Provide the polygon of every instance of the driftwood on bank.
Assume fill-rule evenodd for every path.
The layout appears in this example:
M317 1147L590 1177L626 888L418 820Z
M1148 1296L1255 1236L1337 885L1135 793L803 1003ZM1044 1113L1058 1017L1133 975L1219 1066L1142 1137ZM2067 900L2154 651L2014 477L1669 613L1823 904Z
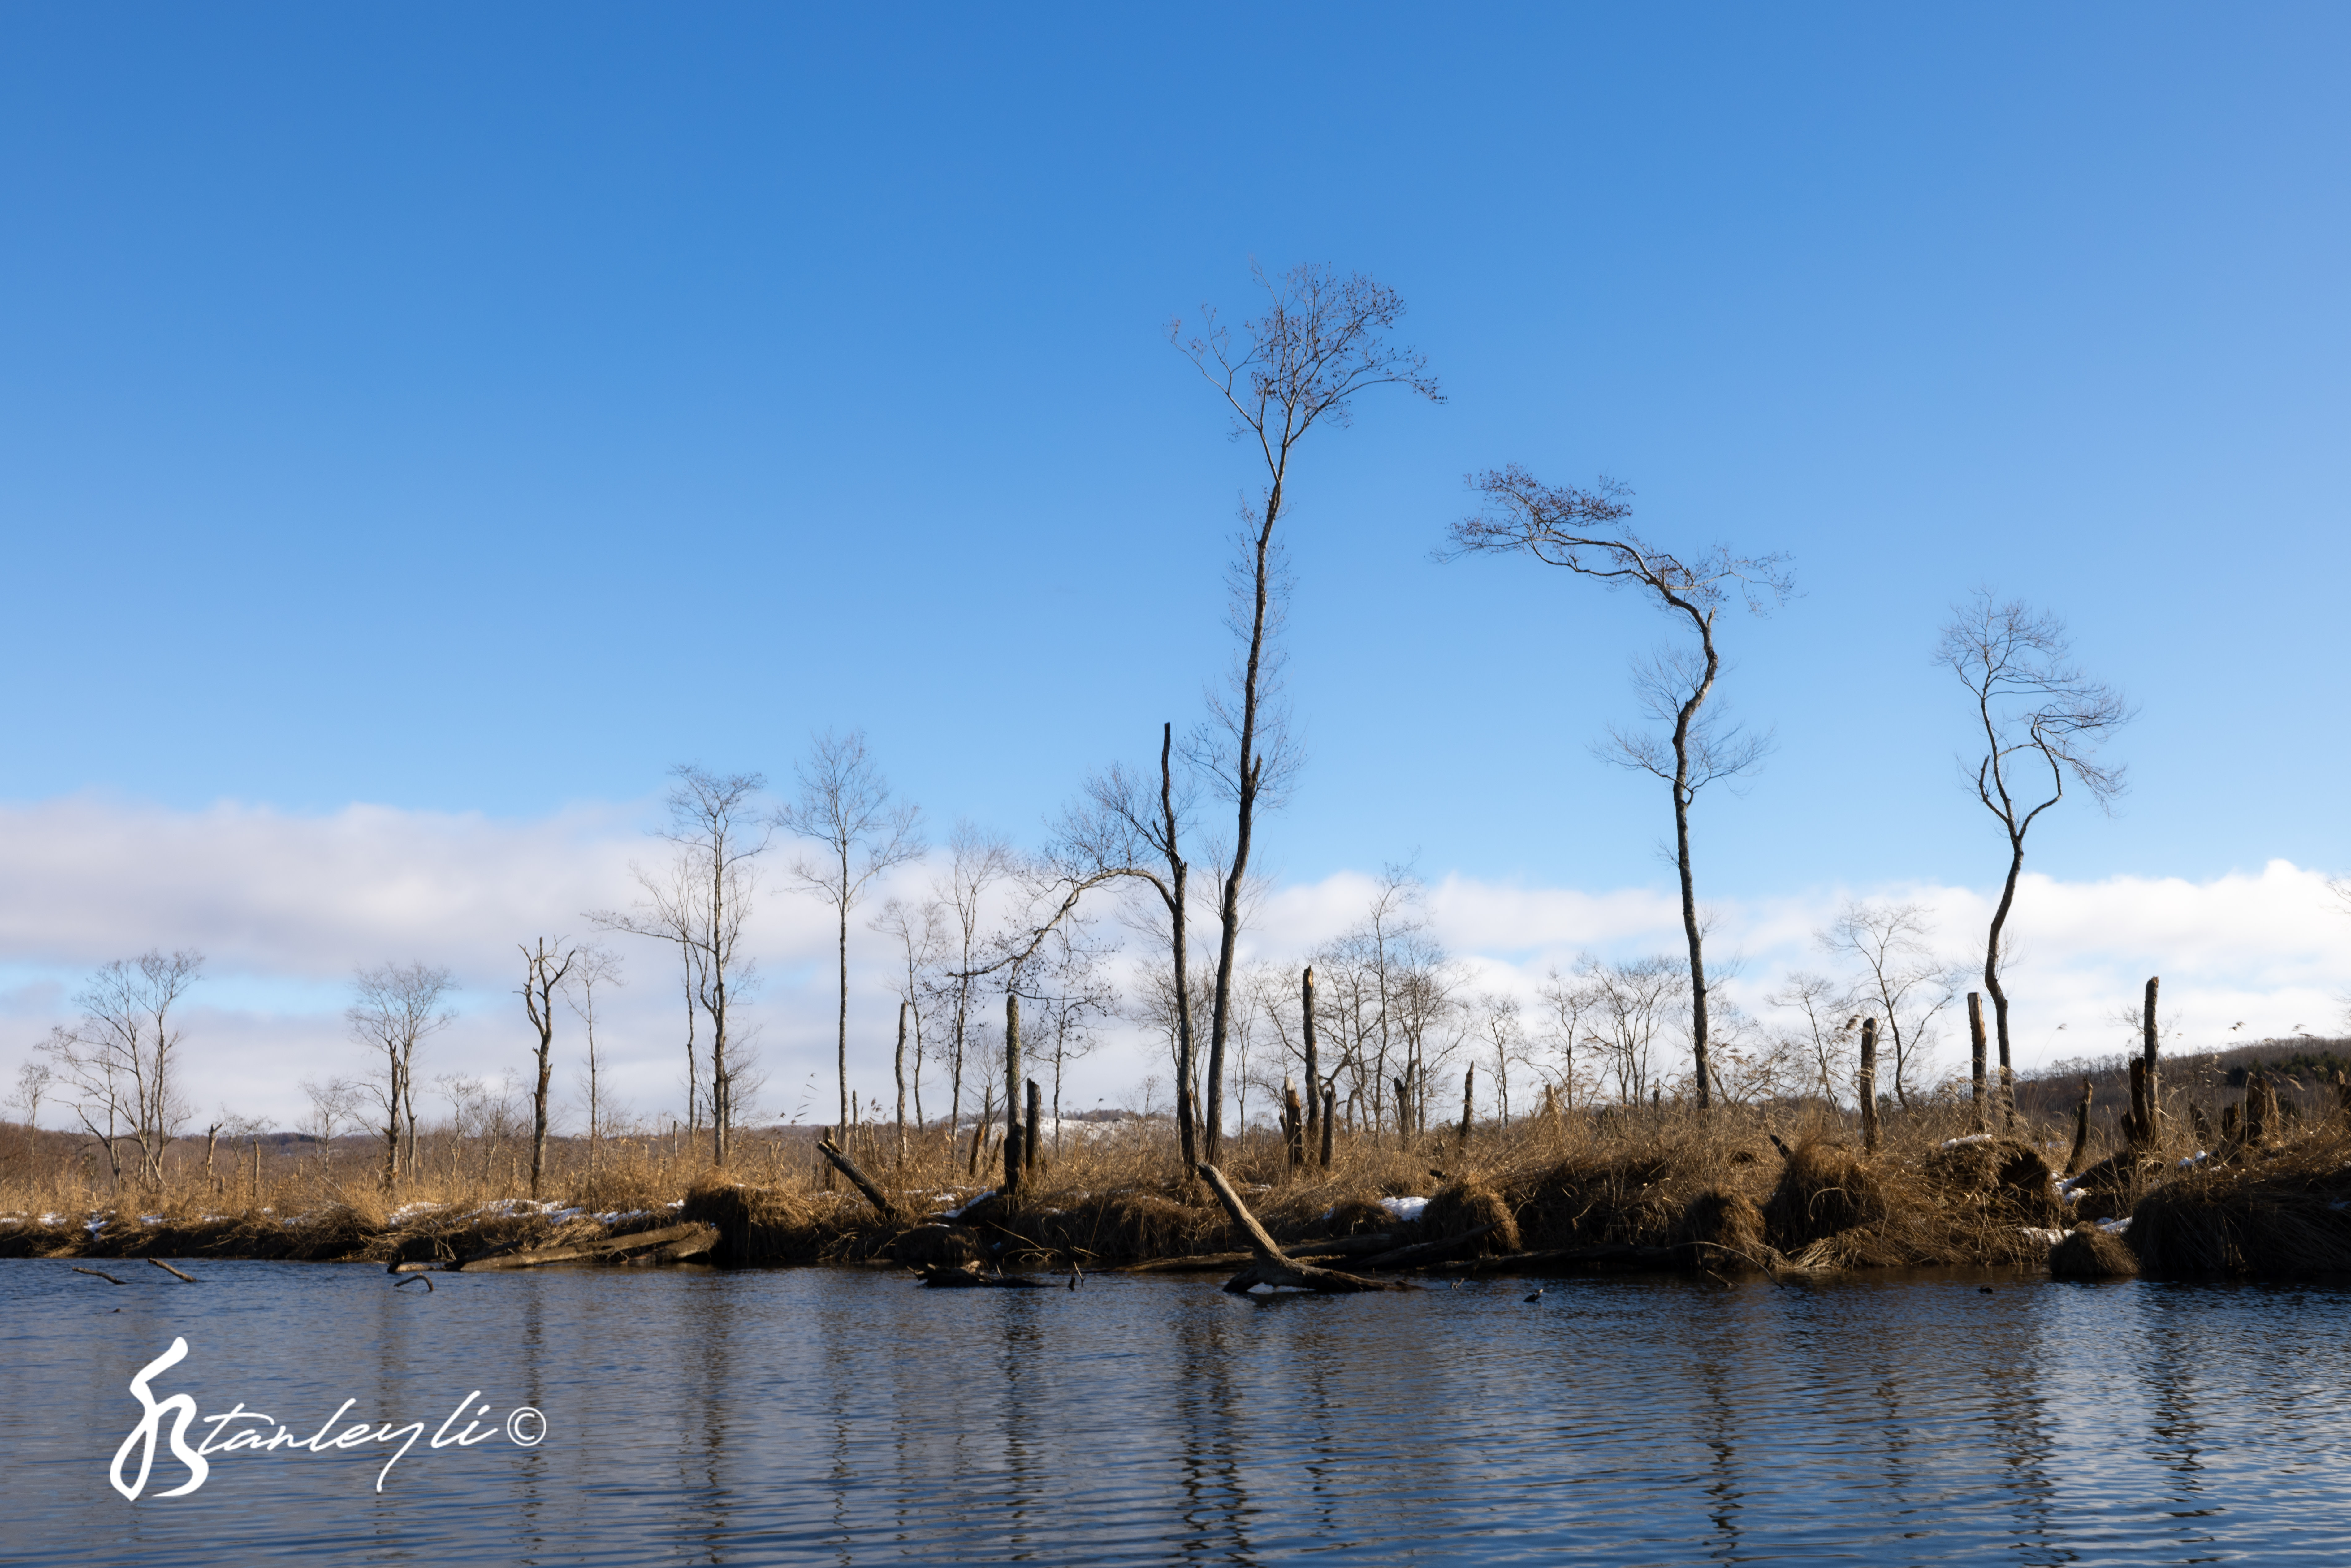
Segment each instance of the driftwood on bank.
M1232 1220L1250 1242L1256 1260L1228 1281L1222 1289L1230 1293L1246 1293L1257 1285L1300 1288L1328 1293L1355 1292L1405 1288L1343 1272L1314 1268L1288 1257L1244 1205L1225 1176L1215 1166L1203 1164L1196 1168L1217 1197Z
M673 1226L564 1246L531 1249L511 1245L475 1255L446 1266L452 1270L478 1271L532 1267L591 1259L624 1259L626 1254L658 1249L659 1260L674 1260L705 1252L718 1241L717 1227L698 1221L690 1221ZM413 1271L423 1265L393 1265L392 1272Z
M877 1186L829 1137L820 1139L817 1146L820 1153L855 1186L885 1220L895 1221L900 1218L897 1209Z

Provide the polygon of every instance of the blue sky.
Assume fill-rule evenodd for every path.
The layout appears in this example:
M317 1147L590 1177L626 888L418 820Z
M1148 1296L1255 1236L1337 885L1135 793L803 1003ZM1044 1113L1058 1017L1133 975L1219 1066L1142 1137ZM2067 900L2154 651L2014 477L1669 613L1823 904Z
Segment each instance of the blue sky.
M1769 620L1731 625L1729 702L1781 744L1750 792L1700 807L1701 890L1750 898L1814 885L1995 878L1998 840L1957 781L1961 694L1927 658L1947 605L1980 581L2065 614L2085 661L2143 706L2116 748L2136 783L2116 821L2072 807L2035 834L2034 863L2063 877L2344 865L2336 648L2345 546L2346 17L2333 8L1390 8L794 12L771 7L247 7L11 8L0 34L0 520L12 566L0 635L0 798L30 802L83 791L187 810L224 799L319 814L356 801L521 819L652 795L674 760L786 774L811 728L861 724L906 796L1029 836L1094 766L1146 752L1226 664L1219 567L1249 462L1163 329L1205 298L1245 313L1249 260L1358 267L1401 289L1448 402L1370 398L1353 429L1315 434L1297 480L1290 685L1311 762L1262 852L1292 880L1417 855L1426 873L1593 888L1660 882L1661 791L1593 760L1589 741L1632 711L1624 669L1661 629L1638 604L1525 564L1429 560L1470 471L1514 460L1560 482L1617 476L1660 540L1791 551L1804 596Z

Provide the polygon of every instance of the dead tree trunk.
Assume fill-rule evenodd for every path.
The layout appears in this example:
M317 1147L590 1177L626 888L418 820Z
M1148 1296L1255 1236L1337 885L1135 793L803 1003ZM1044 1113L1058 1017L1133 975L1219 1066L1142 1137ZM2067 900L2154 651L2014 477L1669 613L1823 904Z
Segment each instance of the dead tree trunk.
M1204 1162L1197 1168L1249 1243L1258 1260L1227 1281L1223 1288L1228 1293L1245 1293L1257 1285L1300 1287L1325 1292L1353 1292L1396 1288L1382 1282L1296 1262L1286 1256L1240 1199L1220 1170Z
M1967 994L1967 1006L1971 1048L1971 1073L1974 1119L1972 1131L1980 1133L1989 1132L1986 1102L1987 1039L1982 1012L1980 993L1971 991Z
M2064 1172L2065 1177L2070 1178L2080 1173L2085 1160L2089 1137L2093 1087L2091 1080L2085 1077L2082 1084L2082 1096L2077 1108L2076 1127L2072 1150Z
M1879 1134L1876 1082L1876 1069L1877 1022L1872 1017L1863 1021L1860 1046L1860 1065L1857 1080L1865 1148L1865 1152L1874 1153L1877 1150Z
M2146 1134L2148 1146L2152 1147L2159 1137L2160 1110L2158 1064L2158 994L2160 977L2150 977L2146 985L2142 1020L2145 1087Z
M1308 1122L1305 1107L1294 1082L1285 1078L1284 1090L1284 1104L1281 1120L1287 1166L1293 1170L1303 1166L1306 1159L1306 1132Z
M1301 1163L1304 1145L1313 1140L1317 1133L1323 1096L1320 1073L1316 1025L1313 970L1310 965L1303 971L1301 980L1305 1088L1305 1118L1302 1128Z
M1021 1155L1021 1162L1024 1177L1035 1175L1039 1154L1040 1114L1040 1090L1037 1081L1029 1080L1026 1085L1026 1101Z
M1328 1170L1332 1165L1335 1124L1336 1092L1335 1086L1324 1090L1322 1098L1322 1119L1319 1157L1321 1168Z
M1466 1150L1472 1134L1474 1108L1474 1065L1465 1069L1463 1111L1459 1132L1460 1146Z
M1018 995L1008 989L1006 996L1005 1052L1006 1122L1003 1148L1004 1172L1002 1190L1008 1197L1019 1190L1022 1170L1020 1130L1019 1126L1021 1069Z
M823 1137L818 1144L819 1152L860 1191L885 1220L896 1220L899 1217L897 1210L877 1185L872 1182L830 1137Z

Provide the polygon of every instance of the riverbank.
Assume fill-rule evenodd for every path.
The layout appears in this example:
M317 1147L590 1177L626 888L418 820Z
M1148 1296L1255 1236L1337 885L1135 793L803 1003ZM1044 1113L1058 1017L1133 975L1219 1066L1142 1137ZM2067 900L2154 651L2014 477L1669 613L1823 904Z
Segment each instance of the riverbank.
M1630 1268L1796 1275L1918 1266L2052 1267L2063 1276L2351 1277L2351 1144L2335 1120L2267 1124L2205 1151L2181 1128L2149 1150L2076 1148L2053 1138L1973 1134L1960 1108L1888 1120L1874 1153L1840 1117L1722 1111L1705 1120L1665 1107L1552 1116L1504 1131L1341 1140L1331 1168L1294 1165L1278 1139L1257 1138L1228 1150L1225 1165L1247 1207L1285 1250L1368 1271L1562 1273ZM225 1213L188 1199L0 1216L0 1257L266 1259L446 1267L496 1252L620 1260L613 1240L696 1221L716 1228L707 1260L735 1267L826 1263L1050 1270L1226 1267L1251 1245L1203 1183L1183 1179L1162 1128L1141 1124L1110 1129L1043 1158L1011 1196L973 1180L971 1151L939 1138L912 1139L903 1161L889 1131L867 1129L849 1142L888 1212L827 1166L768 1161L760 1181L710 1168L661 1181L622 1168L580 1182L580 1200L534 1201L468 1187L385 1203L366 1187L327 1182L293 1200Z

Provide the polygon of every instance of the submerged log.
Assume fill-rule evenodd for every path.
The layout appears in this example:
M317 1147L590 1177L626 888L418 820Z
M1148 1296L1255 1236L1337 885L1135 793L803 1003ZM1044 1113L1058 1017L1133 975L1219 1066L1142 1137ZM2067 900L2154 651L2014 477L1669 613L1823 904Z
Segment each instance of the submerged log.
M665 1260L706 1251L718 1240L717 1228L703 1222L690 1221L660 1228L558 1247L533 1249L508 1247L495 1249L449 1265L451 1270L479 1271L533 1267L591 1259L612 1259L651 1249L660 1249L653 1260ZM392 1272L406 1271L407 1266L394 1265Z
M1395 1285L1303 1264L1287 1256L1242 1202L1224 1175L1216 1166L1204 1163L1196 1168L1249 1241L1257 1260L1227 1281L1223 1289L1229 1293L1245 1293L1258 1285L1301 1288L1332 1294L1397 1289Z
M875 1184L829 1138L822 1138L818 1145L819 1152L853 1184L885 1220L897 1220L900 1217L895 1207Z
M1392 1232L1371 1235L1332 1239L1318 1242L1296 1244L1285 1250L1285 1256L1294 1260L1335 1258L1384 1252L1395 1249ZM1243 1250L1140 1260L1111 1270L1123 1273L1203 1271L1231 1268L1249 1263L1256 1255Z
M925 1285L933 1288L1004 1288L1034 1289L1047 1288L1049 1283L1029 1276L985 1273L977 1263L959 1265L928 1265L914 1271Z
M151 1257L146 1260L185 1282L193 1283L197 1282L195 1279L161 1260Z

